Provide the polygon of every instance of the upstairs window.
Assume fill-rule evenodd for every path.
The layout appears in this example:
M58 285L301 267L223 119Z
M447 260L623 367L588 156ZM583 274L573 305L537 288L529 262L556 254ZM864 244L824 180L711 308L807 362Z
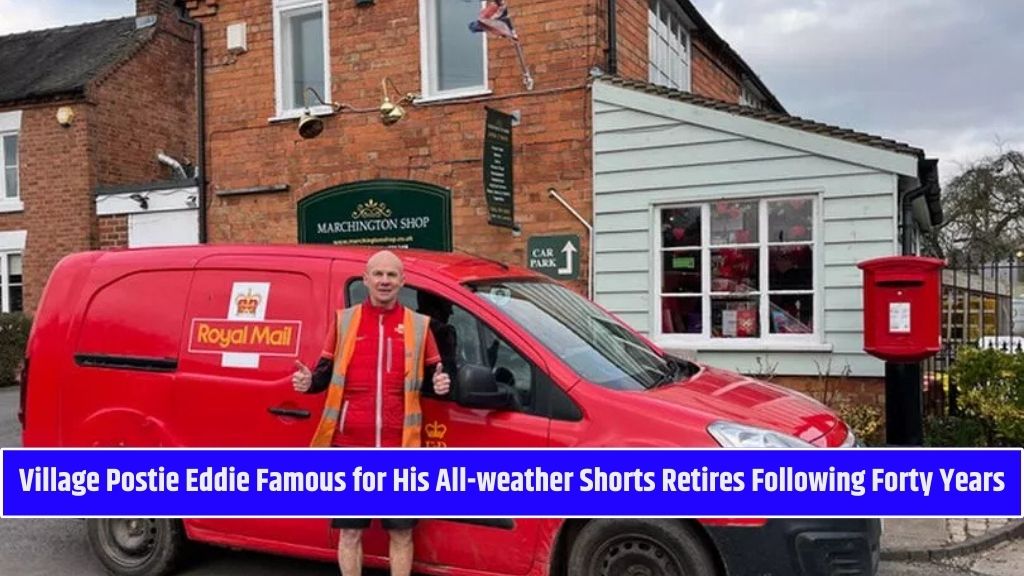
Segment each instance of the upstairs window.
M420 0L421 28L421 59L422 93L425 98L458 97L487 91L486 34L471 32L469 24L478 18L484 3L476 0Z
M649 0L648 25L648 40L649 82L677 90L687 91L691 90L691 49L690 36L683 18L677 8L673 7L668 0Z
M326 102L331 102L330 87L328 35L327 0L274 0L274 26L277 112L279 116L297 115L306 105L305 91L307 87L313 88ZM321 106L311 94L308 100L310 106L320 112L330 112L330 107Z
M18 132L0 133L0 161L3 171L0 189L3 193L2 200L11 201L16 201L20 199L18 137Z

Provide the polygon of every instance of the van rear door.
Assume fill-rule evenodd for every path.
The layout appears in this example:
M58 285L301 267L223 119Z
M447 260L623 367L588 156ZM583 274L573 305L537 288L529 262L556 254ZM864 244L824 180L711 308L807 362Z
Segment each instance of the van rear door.
M328 325L328 282L329 260L314 258L233 255L205 258L197 266L187 304L178 377L171 405L176 421L181 422L184 445L198 447L308 447L322 403L322 397L295 393L290 380L296 358L311 366L319 356ZM327 547L328 523L322 519L198 519L190 521L190 528L216 532L243 545L266 547L300 553Z

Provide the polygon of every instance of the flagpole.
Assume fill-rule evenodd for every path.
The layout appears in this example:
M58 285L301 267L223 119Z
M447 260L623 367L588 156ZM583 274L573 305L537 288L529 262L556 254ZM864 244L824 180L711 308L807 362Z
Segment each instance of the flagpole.
M514 43L517 55L523 74L523 81L525 86L528 91L532 91L534 86L534 81L525 62L521 44L518 40L510 39Z

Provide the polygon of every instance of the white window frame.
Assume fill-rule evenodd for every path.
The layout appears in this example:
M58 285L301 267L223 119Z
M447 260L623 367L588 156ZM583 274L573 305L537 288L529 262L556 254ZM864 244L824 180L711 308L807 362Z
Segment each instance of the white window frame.
M276 116L270 120L290 119L297 118L305 111L306 107L303 102L292 108L285 108L285 90L289 84L289 71L286 67L286 63L289 59L284 57L291 47L285 46L282 22L290 13L298 12L309 13L320 7L322 14L324 62L324 91L316 90L326 103L332 102L331 89L331 71L329 25L329 0L273 0L273 20L275 79L275 104ZM319 104L314 97L308 96L310 112L316 115L325 115L334 113L332 106Z
M832 347L824 343L823 244L823 228L820 193L796 192L768 194L756 197L717 198L697 199L691 202L651 205L652 230L660 230L662 211L667 209L700 207L701 213L701 292L699 297L701 301L702 329L701 334L663 333L662 317L663 253L674 250L663 246L661 233L653 234L652 291L652 333L659 344L701 350L827 350ZM711 228L710 224L711 206L717 202L758 202L758 225L759 275L758 282L759 338L727 338L711 336ZM800 198L810 199L812 206L812 223L811 240L793 244L810 244L813 252L812 266L813 277L811 290L769 290L768 241L769 233L767 203ZM798 293L813 293L813 332L805 334L770 334L770 295ZM732 245L714 245L714 249L730 248Z
M648 39L648 79L651 83L682 91L692 91L692 50L691 33L693 26L676 6L669 4L668 0L649 0L647 33ZM672 35L670 29L665 26L661 16L666 14L668 19L676 24L683 37L678 39ZM661 76L667 77L668 83L662 80Z
M23 188L20 168L23 163L23 159L21 154L22 142L20 131L21 119L21 111L0 112L0 213L21 211L24 209L21 192ZM6 188L6 173L5 154L3 137L13 135L18 136L18 162L17 167L19 188L17 197L8 198Z
M22 290L22 309L16 312L24 312L24 285L24 256L22 251L5 251L0 253L0 286L0 293L2 293L2 307L0 310L4 313L11 313L11 285L9 277L10 263L10 257L16 255L22 257L22 281L19 285Z
M425 102L490 94L488 55L488 40L487 33L478 33L482 38L482 71L483 85L473 86L452 90L442 91L437 88L438 81L434 62L436 58L436 21L435 0L419 0L420 12L421 95L416 102ZM481 9L485 6L486 0L480 3Z

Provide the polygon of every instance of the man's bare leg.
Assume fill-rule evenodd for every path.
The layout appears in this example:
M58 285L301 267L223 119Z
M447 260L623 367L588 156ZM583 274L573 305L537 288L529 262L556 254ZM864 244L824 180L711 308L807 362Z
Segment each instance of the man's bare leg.
M413 529L405 529L403 530L389 530L389 548L390 570L391 576L411 576L414 553L413 538Z
M338 560L342 576L361 576L362 572L362 529L341 529L338 542Z

